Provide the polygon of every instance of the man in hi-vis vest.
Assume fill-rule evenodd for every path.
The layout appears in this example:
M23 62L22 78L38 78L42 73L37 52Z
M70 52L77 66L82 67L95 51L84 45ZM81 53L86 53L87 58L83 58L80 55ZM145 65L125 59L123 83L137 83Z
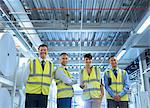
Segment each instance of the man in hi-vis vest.
M129 89L129 79L128 75L126 71L121 69L117 66L117 58L115 56L111 56L110 58L109 56L109 62L111 65L111 69L107 70L104 75L104 78L105 88L107 92L107 97L106 95L107 101L108 108L128 108L128 95L127 93Z
M54 73L54 77L57 87L57 108L71 108L72 97L74 96L74 91L72 85L77 83L77 79L76 81L67 69L66 66L68 62L69 58L67 53L61 53L60 56L60 65L61 63L60 67L58 67Z
M50 86L52 79L53 66L54 68L53 63L47 60L46 57L48 53L48 46L44 44L43 44L38 47L39 54L39 58L34 59L30 59L28 64L27 66L26 73L26 77L25 81L26 85L26 95L25 108L47 108L47 104L49 92Z
M81 69L80 78L80 86L83 90L83 92L82 97L85 102L84 104L84 108L100 108L101 106L101 102L104 94L103 85L101 79L100 71L98 67L94 66L92 66L92 56L89 52L89 54L85 54L84 57L85 68L82 71Z

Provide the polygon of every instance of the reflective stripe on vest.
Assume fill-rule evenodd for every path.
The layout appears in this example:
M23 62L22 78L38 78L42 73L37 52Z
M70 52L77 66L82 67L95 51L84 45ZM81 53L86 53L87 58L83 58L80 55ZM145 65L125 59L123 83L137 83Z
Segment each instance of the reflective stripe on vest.
M30 72L28 80L26 86L26 93L33 94L40 94L42 93L43 95L47 95L49 94L49 90L51 82L51 73L53 68L53 64L51 62L47 61L46 62L44 68L44 70L43 70L40 62L39 59L33 59L35 60L30 60Z
M57 93L58 92L59 93L65 91L72 91L74 89L72 88L61 88L63 89L58 89Z
M90 77L88 74L86 70L85 69L81 71L82 79L82 83L86 85L86 86L91 85L91 88L85 88L84 87L82 96L84 100L86 100L92 98L100 98L101 95L100 92L101 94L100 89L100 71L98 71L97 67L92 67L92 72L91 70Z
M73 87L66 84L62 81L58 79L55 79L55 80L57 87L57 98L64 98L69 97L73 97ZM62 70L66 75L67 77L72 78L71 74L63 68L58 68L55 72L58 70Z
M97 91L98 90L99 92L100 88L87 88L89 89L84 89L83 92L84 92Z
M99 82L101 80L97 79L91 79L89 80L85 80L81 82L86 83L88 83L90 81L91 82L98 81Z
M39 82L26 82L29 84L35 84L44 85L49 87L51 85L49 83L45 83L41 82L43 83Z
M107 76L111 78L111 83L110 87L115 94L116 94L120 93L123 89L124 85L124 78L123 78L126 71L124 69L123 71L120 69L118 69L117 79L112 70L107 71ZM125 94L122 98L121 96L121 101L128 101L128 94ZM109 93L107 93L107 99L112 99L113 101L113 98L111 97Z

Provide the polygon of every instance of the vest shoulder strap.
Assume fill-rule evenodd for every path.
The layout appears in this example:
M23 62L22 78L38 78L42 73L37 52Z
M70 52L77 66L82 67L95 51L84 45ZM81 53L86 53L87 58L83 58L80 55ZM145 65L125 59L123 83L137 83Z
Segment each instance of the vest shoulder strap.
M52 73L53 69L53 63L49 61L48 60L49 66L49 73L51 77L53 73L53 71Z
M98 67L95 66L94 68L95 68L96 79L99 80L99 78Z
M83 73L84 69L81 70L81 75L83 75Z
M122 83L124 84L125 83L124 80L124 76L126 73L126 71L124 70L120 70L123 71L122 76Z
M110 70L107 70L106 73L106 74L109 79L110 75Z
M64 74L67 74L70 78L74 78L73 77L71 74L68 70L63 70L67 72Z
M36 74L36 59L33 59L33 74Z
M127 71L125 70L123 70L123 74L125 75Z
M53 71L52 75L52 79L53 77L55 80L55 76L56 72L59 68L57 68Z
M96 75L98 75L98 71L97 73L98 70L96 66L94 67L95 69Z

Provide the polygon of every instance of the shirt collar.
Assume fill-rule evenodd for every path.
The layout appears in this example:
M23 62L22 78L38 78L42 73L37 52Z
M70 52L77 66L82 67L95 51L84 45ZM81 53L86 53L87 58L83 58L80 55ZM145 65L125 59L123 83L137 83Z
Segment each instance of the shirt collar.
M41 59L43 58L39 57L40 62L44 60L46 63L46 59Z
M93 69L93 66L91 66L90 69ZM84 68L85 70L85 67Z
M118 70L119 69L118 65L116 68L112 68L111 66L111 70L115 70L114 69Z
M68 69L67 66L60 65L60 68L62 68L66 70Z
M67 68L67 66L60 65L60 68Z

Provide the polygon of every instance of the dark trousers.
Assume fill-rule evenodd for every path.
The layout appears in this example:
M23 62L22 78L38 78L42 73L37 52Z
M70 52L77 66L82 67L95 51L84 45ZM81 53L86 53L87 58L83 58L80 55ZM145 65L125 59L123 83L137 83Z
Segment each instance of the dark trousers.
M57 99L57 108L71 108L71 105L72 97L68 97L70 98L61 98Z
M123 101L117 102L113 100L109 99L107 99L107 108L128 108L128 101Z
M27 94L26 92L26 99L25 104L25 108L47 108L48 95L38 94Z

